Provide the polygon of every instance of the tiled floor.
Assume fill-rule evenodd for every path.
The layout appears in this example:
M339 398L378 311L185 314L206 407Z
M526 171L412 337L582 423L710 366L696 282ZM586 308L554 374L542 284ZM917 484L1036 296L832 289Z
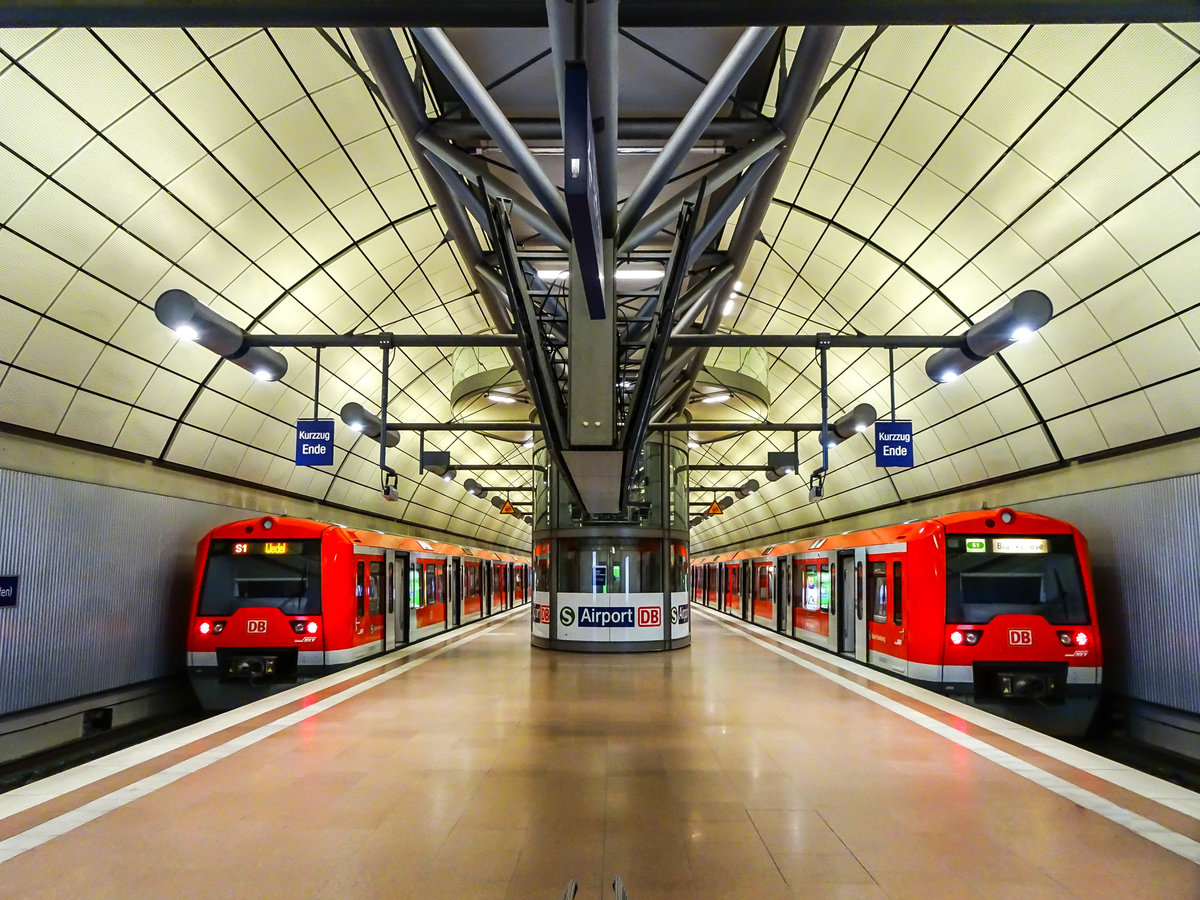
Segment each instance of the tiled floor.
M668 654L601 656L550 653L529 648L527 617L519 614L485 634L0 864L0 898L83 898L521 898L558 900L570 878L578 879L582 899L611 898L610 878L621 875L632 900L656 898L1200 898L1200 867L1098 815L698 615L693 647ZM64 810L61 800L38 820L39 806L21 813L24 829Z

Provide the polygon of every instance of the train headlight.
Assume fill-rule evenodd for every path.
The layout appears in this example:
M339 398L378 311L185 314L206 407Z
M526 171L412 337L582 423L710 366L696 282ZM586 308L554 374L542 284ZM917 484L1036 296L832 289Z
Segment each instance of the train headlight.
M950 635L950 641L955 645L961 645L964 639L962 631L953 631Z
M224 630L226 623L224 622L216 622L213 626L213 634L220 634Z
M972 630L967 632L966 631L965 640L968 645L973 645L977 644L981 636L981 632Z
M318 632L318 624L314 621L310 621L306 623L305 629L309 635L314 635Z
M208 622L201 622L198 627L199 633L203 635L208 635L211 630L211 624Z
M1074 637L1075 644L1080 647L1087 646L1089 639L1087 634L1083 632L1077 632Z
M1058 631L1057 634L1059 641L1066 647L1070 647L1072 644L1072 637L1070 633L1065 631Z

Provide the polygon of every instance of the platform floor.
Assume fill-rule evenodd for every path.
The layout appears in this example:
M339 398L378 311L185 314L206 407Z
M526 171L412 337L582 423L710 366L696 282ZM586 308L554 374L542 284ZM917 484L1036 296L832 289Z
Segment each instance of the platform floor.
M527 609L444 642L359 668L303 698L236 711L0 797L0 898L22 898L511 898L557 900L572 877L586 900L612 897L611 877L622 876L632 900L656 898L1200 898L1200 796L958 706L708 612L695 612L693 646L668 654L611 656L552 653L529 647Z

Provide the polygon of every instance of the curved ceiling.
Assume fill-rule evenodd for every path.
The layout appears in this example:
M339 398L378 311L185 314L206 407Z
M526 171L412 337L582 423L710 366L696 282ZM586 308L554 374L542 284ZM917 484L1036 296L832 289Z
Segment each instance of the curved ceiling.
M293 465L294 421L313 412L312 352L291 349L283 384L264 383L171 334L155 320L151 305L162 290L182 287L245 328L278 333L366 331L479 333L491 323L391 116L358 71L366 66L348 32L316 29L12 30L0 37L0 421L367 511L484 542L527 544L528 527L433 476L418 476L416 435L401 435L399 504L380 498L376 444L338 427L335 466L310 470ZM1200 274L1200 28L1190 25L846 28L826 79L834 78L802 130L725 326L744 332L957 333L1019 291L1035 288L1051 296L1056 316L1043 331L948 385L932 385L916 351L895 352L897 416L914 421L918 466L903 472L876 470L868 438L852 438L833 450L826 500L809 504L802 478L784 478L692 531L700 550L1200 427L1200 318L1194 289ZM388 415L407 422L449 420L452 354L432 348L396 352ZM323 351L320 410L328 416L349 400L379 406L378 352ZM772 421L820 420L812 350L772 352ZM831 403L840 409L864 400L888 410L887 353L831 351ZM761 465L768 449L789 449L782 436L751 434L702 447L692 462ZM433 435L428 445L483 464L522 462L526 451L482 435ZM801 442L802 469L812 468L817 441ZM519 484L522 475L496 471L487 482ZM785 35L789 54L799 41L799 28Z

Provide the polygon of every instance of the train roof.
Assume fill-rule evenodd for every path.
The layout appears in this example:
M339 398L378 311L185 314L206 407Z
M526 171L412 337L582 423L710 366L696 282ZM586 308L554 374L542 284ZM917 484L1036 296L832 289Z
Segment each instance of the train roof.
M307 531L314 538L331 529L335 529L347 537L352 543L418 553L422 552L494 561L528 563L529 557L448 543L434 540L390 534L370 529L362 529L319 520L284 516L262 516L228 523L214 528L209 534L216 537L239 537L255 532L254 537L268 537L277 526L294 538ZM224 534L228 530L235 530L237 534Z
M1035 513L1003 508L958 512L874 528L831 535L815 535L804 539L695 558L692 564L699 564L771 557L820 550L904 542L923 535L933 529L952 532L985 527L985 520L998 518L1005 511L1015 516L1012 526L1049 533L1062 533L1076 530L1069 523Z

